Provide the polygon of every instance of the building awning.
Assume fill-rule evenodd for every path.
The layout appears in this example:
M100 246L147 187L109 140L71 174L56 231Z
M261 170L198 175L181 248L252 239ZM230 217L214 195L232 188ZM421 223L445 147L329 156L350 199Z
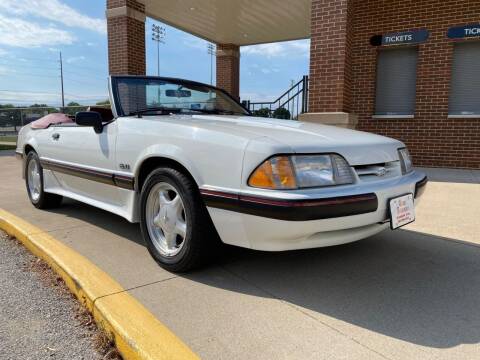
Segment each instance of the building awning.
M145 0L145 11L147 16L215 43L225 44L248 45L301 39L310 37L310 24L311 0L173 0Z

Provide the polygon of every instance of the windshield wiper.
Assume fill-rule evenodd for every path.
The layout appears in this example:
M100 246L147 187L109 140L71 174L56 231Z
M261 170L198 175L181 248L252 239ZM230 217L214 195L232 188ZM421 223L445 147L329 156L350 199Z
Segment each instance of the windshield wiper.
M151 108L139 110L137 111L131 112L127 115L130 116L136 115L139 117L143 114L150 112L161 111L164 115L172 113L189 112L196 112L208 114L217 114L236 115L234 114L243 115L247 115L242 113L229 110L213 109L196 109L182 108L160 107L151 107Z
M215 114L234 115L236 114L241 115L247 115L240 112L236 112L231 110L213 109L212 110L206 109L183 109L186 111L191 111L204 113L209 114Z
M191 109L182 109L186 111L197 112L209 114L218 114L220 113L219 110L215 109L200 109L202 108L197 109L193 109L189 108Z
M136 116L140 117L140 115L148 113L148 112L161 111L164 113L168 114L173 113L177 113L181 111L182 109L177 108L163 107L151 107L151 108L139 110L132 112L131 112L127 115L129 116L138 115Z

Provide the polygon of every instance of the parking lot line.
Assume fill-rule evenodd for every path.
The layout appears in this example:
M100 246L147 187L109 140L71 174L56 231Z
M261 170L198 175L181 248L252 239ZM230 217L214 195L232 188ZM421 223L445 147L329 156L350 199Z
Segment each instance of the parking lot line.
M199 359L196 355L174 334L151 313L128 293L124 288L99 268L84 257L40 229L0 208L0 228L23 243L25 247L38 257L45 261L55 272L61 276L70 290L92 313L98 325L114 338L115 344L125 359Z

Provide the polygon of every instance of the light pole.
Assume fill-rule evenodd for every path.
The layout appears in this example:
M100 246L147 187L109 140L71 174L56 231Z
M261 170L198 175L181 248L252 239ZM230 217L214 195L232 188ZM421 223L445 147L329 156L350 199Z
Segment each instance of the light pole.
M62 54L60 51L59 55L60 71L61 83L61 87L62 105L62 114L65 110L65 106L64 91L64 86L63 69L63 65Z
M216 55L216 47L214 44L210 43L208 43L207 47L207 51L210 56L210 85L213 85L213 56Z
M165 28L159 25L152 24L152 40L156 42L157 44L157 76L160 76L160 68L159 49L160 43L165 44L165 40L166 32Z

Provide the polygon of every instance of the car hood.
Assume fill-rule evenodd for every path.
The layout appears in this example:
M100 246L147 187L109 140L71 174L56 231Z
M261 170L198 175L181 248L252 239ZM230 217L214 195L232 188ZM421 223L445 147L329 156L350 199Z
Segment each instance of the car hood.
M240 116L194 115L187 117L183 116L180 122L189 123L196 127L205 128L225 132L231 132L252 139L267 137L278 143L289 146L296 153L309 153L332 152L338 153L345 157L351 165L359 165L380 163L399 160L397 149L404 146L401 142L390 138L374 134L332 126L289 120L270 119L258 117Z

